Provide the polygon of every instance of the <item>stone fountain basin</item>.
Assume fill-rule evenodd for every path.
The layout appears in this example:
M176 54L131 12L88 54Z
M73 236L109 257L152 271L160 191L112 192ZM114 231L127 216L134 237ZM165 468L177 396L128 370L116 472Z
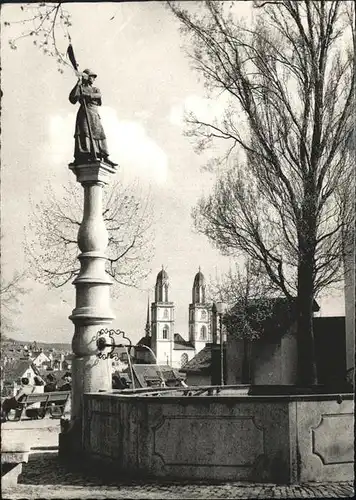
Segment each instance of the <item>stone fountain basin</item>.
M171 389L141 389L128 391L84 394L83 445L85 458L112 465L119 473L157 478L206 480L271 482L279 484L352 480L354 476L354 409L353 394L255 394L246 386L226 386L222 388L210 388L210 395L206 395L209 388L194 387Z

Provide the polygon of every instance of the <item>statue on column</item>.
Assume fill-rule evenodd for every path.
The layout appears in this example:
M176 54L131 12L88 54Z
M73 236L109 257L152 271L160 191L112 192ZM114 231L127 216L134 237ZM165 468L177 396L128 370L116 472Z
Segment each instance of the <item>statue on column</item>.
M78 165L93 162L101 161L112 167L118 166L110 160L106 141L106 137L101 123L101 119L97 109L102 103L102 97L99 89L92 85L97 77L96 73L87 68L81 72L78 71L78 64L75 58L73 47L70 42L67 50L67 54L72 65L78 77L78 81L70 93L69 100L72 104L81 103L77 114L75 132L74 136L75 140L74 161L71 165Z
M102 98L99 88L92 86L97 76L94 72L89 69L85 69L82 73L78 73L78 81L72 90L69 95L69 100L72 104L81 103L77 114L74 139L75 137L74 164L76 165L100 160L111 166L117 166L109 158L109 154L105 135L100 116L98 112L98 108L102 103Z

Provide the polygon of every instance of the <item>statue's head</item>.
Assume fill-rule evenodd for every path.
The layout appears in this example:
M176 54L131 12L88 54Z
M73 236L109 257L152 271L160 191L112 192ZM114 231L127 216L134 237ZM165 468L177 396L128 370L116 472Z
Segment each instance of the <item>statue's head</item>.
M91 70L87 68L88 69L83 70L82 74L83 74L84 79L91 83L94 81L97 76L97 74Z
M83 72L84 73L95 78L97 77L97 74L91 70L87 68L88 69L84 69Z

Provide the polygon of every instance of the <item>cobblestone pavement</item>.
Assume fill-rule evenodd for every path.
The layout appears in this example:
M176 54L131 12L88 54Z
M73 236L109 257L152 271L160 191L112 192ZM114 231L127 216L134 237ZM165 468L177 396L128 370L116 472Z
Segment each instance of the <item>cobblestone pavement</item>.
M11 500L26 499L111 499L175 499L179 500L200 499L206 499L289 498L346 498L354 496L354 486L352 482L329 483L319 483L303 485L279 486L272 484L255 484L239 482L232 483L210 484L199 482L148 482L119 479L115 481L98 478L78 472L68 471L64 465L59 461L56 453L35 453L30 456L29 463L24 465L18 486L9 490L2 489L2 498Z

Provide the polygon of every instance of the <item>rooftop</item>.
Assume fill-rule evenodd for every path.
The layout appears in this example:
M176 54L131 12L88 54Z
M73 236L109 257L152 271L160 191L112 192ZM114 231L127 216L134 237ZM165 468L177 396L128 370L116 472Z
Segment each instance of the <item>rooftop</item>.
M211 365L211 347L207 344L200 352L187 363L184 367L180 369L181 372L186 373L202 373L210 371Z
M194 350L194 346L191 341L186 341L179 333L175 333L174 336L174 345L173 349L176 350Z
M12 362L7 363L1 367L1 376L3 380L10 381L12 382L24 376L25 372L31 368L34 372L34 373L38 375L40 374L38 368L34 364L32 360L25 360L19 359L21 360L16 360Z

